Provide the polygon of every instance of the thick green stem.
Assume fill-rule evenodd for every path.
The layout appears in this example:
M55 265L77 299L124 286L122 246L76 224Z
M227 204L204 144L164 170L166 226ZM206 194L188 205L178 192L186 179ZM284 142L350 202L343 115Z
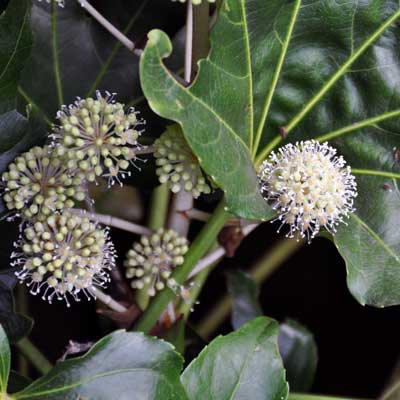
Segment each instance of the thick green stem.
M150 206L150 212L148 218L148 227L153 230L156 230L165 226L168 210L168 206L170 199L170 192L166 184L164 184L159 186L153 191ZM145 287L141 290L136 290L135 297L137 303L142 310L146 309L149 303L149 296L147 292L148 287Z
M165 226L166 219L170 197L169 195L170 193L168 188L166 184L164 184L159 186L153 191L150 206L150 211L148 219L148 227L153 230L156 230Z
M33 343L27 338L22 338L16 345L17 347L26 358L39 372L43 374L47 374L51 370L53 366Z
M222 201L194 241L186 255L184 264L176 270L172 277L176 280L178 284L183 284L193 268L199 260L208 250L229 217L228 213L225 209ZM166 288L155 297L144 314L134 326L133 330L141 331L148 333L155 324L169 303L175 296L174 292L170 289Z
M194 305L207 279L210 272L219 262L219 261L211 264L196 275L192 281L192 287L190 290L190 298L187 300L181 300L179 305L177 315L183 315L185 320L187 320ZM213 250L217 248L218 244L216 242L212 249Z
M274 247L268 251L254 267L249 271L256 283L260 284L270 276L280 265L294 254L304 243L304 241L298 242L295 240L284 239ZM232 304L232 300L229 295L225 295L206 316L203 320L200 321L195 330L204 338L209 337L228 316L230 312Z

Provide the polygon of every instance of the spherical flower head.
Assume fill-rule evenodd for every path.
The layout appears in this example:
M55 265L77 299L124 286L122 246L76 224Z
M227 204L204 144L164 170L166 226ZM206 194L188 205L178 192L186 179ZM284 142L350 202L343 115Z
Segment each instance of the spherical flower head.
M156 292L162 290L167 286L173 289L177 288L177 283L171 276L174 268L184 263L184 256L188 250L188 243L186 237L180 237L174 230L168 230L160 229L149 236L142 236L139 242L134 243L132 249L127 253L127 257L124 264L126 268L126 278L133 279L131 283L132 288L139 289L146 288L149 295L154 296Z
M8 170L2 174L3 194L3 199L7 208L16 215L26 219L34 217L42 220L54 212L73 207L76 201L83 201L87 196L86 190L84 185L85 179L84 175L78 172L74 173L66 167L64 161L54 155L49 147L35 147L15 158L13 162L8 166Z
M198 160L190 148L185 139L182 132L178 126L175 125L167 127L166 131L154 142L155 148L154 155L157 167L156 172L161 183L167 183L170 189L173 193L177 193L183 190L192 194L194 198L199 197L202 193L207 194L211 192L211 189L203 175Z
M286 224L290 227L287 237L293 237L297 231L301 237L307 236L309 241L316 236L323 226L334 235L337 226L349 213L354 211L353 207L354 199L357 195L357 188L355 179L342 156L337 156L334 148L325 143L321 144L313 140L287 145L279 149L277 153L272 152L269 157L262 165L260 169L261 189L265 198L279 214L278 218L282 223L278 231Z
M74 104L62 108L57 115L60 125L53 128L53 145L57 154L61 157L66 157L68 167L72 169L79 169L84 172L89 181L95 181L96 177L102 176L108 178L110 184L114 184L116 180L121 184L120 178L129 175L128 169L130 164L136 159L135 153L140 147L138 140L141 132L136 129L143 121L139 121L136 113L132 107L126 112L123 104L115 102L113 94L108 93L104 96L98 91L95 98L77 99Z
M115 264L115 250L109 239L107 231L98 227L96 223L90 221L87 217L66 212L61 215L52 215L42 222L36 222L23 230L20 240L15 244L17 249L11 256L17 260L12 264L23 268L15 274L21 281L25 281L33 294L38 294L44 289L42 298L51 303L54 297L60 300L64 299L69 307L68 295L78 301L81 291L90 299L90 289L94 286L104 287L109 280L108 272Z

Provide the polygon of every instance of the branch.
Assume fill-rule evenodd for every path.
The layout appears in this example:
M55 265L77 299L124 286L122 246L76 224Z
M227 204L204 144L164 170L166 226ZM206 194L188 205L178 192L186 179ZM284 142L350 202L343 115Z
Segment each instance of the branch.
M77 0L84 9L95 19L118 40L129 50L133 52L136 56L141 56L143 50L135 49L135 44L126 36L113 25L102 15L86 0Z

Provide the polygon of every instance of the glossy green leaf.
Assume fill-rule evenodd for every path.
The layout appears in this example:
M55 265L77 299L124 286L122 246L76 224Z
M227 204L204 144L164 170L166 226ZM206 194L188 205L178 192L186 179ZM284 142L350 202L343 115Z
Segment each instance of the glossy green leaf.
M15 371L11 370L10 373L9 379L8 381L7 392L11 394L22 390L32 383L31 379L24 376Z
M279 329L279 335L278 340L280 353L282 357L291 391L296 391L305 392L309 391L313 383L317 365L318 357L317 347L313 336L310 331L298 322L292 320L288 320L284 323L280 324Z
M198 78L190 87L186 88L176 81L164 65L162 59L171 55L172 45L166 34L158 30L151 31L148 36L148 42L141 59L141 79L142 87L152 109L161 116L177 121L182 125L186 139L198 157L203 168L225 192L228 206L234 213L251 218L267 218L272 212L259 193L257 179L249 152L253 139L253 128L254 120L253 111L252 75L249 48L249 35L243 1L231 0L225 2L212 35L212 49L209 57L200 63Z
M0 324L0 393L6 393L7 389L8 380L10 372L11 360L11 353L9 344L6 333L2 326Z
M259 289L257 285L251 277L243 271L236 270L227 273L227 286L233 302L232 306L231 319L232 326L236 330L239 328L245 323L263 314L261 307L258 300L259 294Z
M337 141L337 145L353 167L356 174L359 194L355 204L356 210L347 221L348 225L341 225L334 239L340 253L346 261L348 285L352 293L360 303L382 307L400 303L400 200L399 182L400 176L400 166L397 152L400 147L400 136L395 134L383 131L379 128L371 128L351 137ZM389 176L378 176L385 173Z
M137 57L127 50L116 44L115 39L96 22L86 16L84 9L75 1L68 1L63 9L54 4L50 5L44 2L33 1L32 6L32 26L35 38L32 58L24 69L21 92L26 101L41 109L51 122L55 119L56 112L62 104L70 104L79 96L83 97L97 89L106 90L119 93L118 100L130 100L140 96L140 90L137 77L138 63ZM132 15L131 23L135 22L136 15Z
M12 0L3 14L0 15L0 114L14 109L16 105L17 90L20 73L30 54L32 43L32 35L30 25L30 2L27 0Z
M398 57L397 46L399 33L394 24L400 15L399 4L395 0L333 2L328 0L301 0L271 1L226 0L222 6L219 20L212 34L212 50L207 60L201 62L199 75L193 84L187 88L178 83L162 64L162 59L168 56L172 46L166 35L159 31L152 31L141 64L142 86L153 110L182 124L185 134L207 173L215 177L217 184L225 191L229 207L239 215L251 218L263 216L265 220L272 215L261 205L248 151L249 147L253 156L258 153L257 164L287 135L289 141L326 135L357 122L371 124L372 116L380 121L399 117L398 84Z
M259 317L243 326L238 330L226 336L219 337L212 341L186 369L182 375L182 381L190 400L202 400L206 399L223 400L244 399L261 400L285 400L288 395L288 386L285 379L285 374L277 346L278 324L274 321L266 317Z
M179 376L182 366L182 359L168 343L159 340L139 333L129 333L122 331L117 331L103 338L84 356L59 363L47 374L20 392L14 395L14 399L45 400L67 400L86 399L107 400L111 399L128 400L161 400L170 399L183 400L188 399L179 381Z
M29 318L15 311L13 294L13 290L17 282L17 279L14 273L15 269L0 271L0 323L5 331L10 342L14 343L17 342L24 337L29 334L33 324L33 321Z

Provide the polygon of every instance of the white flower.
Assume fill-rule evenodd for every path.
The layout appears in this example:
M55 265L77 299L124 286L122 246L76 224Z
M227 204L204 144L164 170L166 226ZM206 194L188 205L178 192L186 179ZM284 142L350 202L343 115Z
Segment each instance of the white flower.
M353 206L354 199L357 195L357 188L355 179L342 156L336 156L337 150L325 143L321 144L313 140L287 145L279 149L277 153L272 152L269 157L260 167L261 190L265 198L279 214L278 218L282 223L278 231L286 224L290 227L287 237L293 237L296 232L300 233L301 237L307 236L309 241L319 233L321 227L325 227L330 233L335 233L336 227L349 213L354 211Z
M173 269L184 263L184 256L188 250L188 243L186 238L179 236L174 230L169 230L159 229L157 232L149 236L142 236L140 242L133 243L133 247L128 253L124 264L126 268L126 278L134 280L130 283L133 288L140 289L146 288L150 296L154 296L156 292L163 289L166 285L173 289L177 288L177 282L171 276Z
M125 112L123 104L115 102L114 95L107 93L104 98L101 93L97 91L96 98L79 99L73 104L62 108L57 115L61 126L54 126L52 136L56 154L67 159L68 168L82 170L89 181L94 181L99 176L108 177L110 185L116 181L121 182L119 178L129 174L128 167L136 158L135 151L141 147L137 141L141 132L136 129L138 125L144 122L137 119L137 112L132 108Z
M202 193L207 194L211 192L211 189L203 175L198 160L185 140L183 134L176 125L168 126L166 131L154 142L155 150L154 155L157 167L156 172L161 183L167 183L170 189L173 193L177 193L183 190L192 194L194 198L199 197Z
M43 147L35 147L15 158L13 162L8 166L8 170L2 174L3 188L3 199L8 209L14 212L18 216L22 216L25 220L34 217L40 219L44 219L53 212L73 207L76 201L83 201L87 196L86 190L84 185L85 179L81 173L77 173L73 174L65 165L63 161L51 154L50 149L47 146Z
M31 288L31 293L36 295L45 288L42 298L52 303L54 296L60 300L64 299L69 307L67 295L72 296L77 302L79 293L83 292L89 299L91 294L90 288L94 286L104 287L109 280L108 271L115 265L115 253L114 248L108 237L108 231L100 228L86 217L66 212L62 215L52 215L42 222L37 222L25 228L20 239L15 245L18 250L11 256L17 259L11 265L23 267L16 274L19 279L27 282L27 286Z

